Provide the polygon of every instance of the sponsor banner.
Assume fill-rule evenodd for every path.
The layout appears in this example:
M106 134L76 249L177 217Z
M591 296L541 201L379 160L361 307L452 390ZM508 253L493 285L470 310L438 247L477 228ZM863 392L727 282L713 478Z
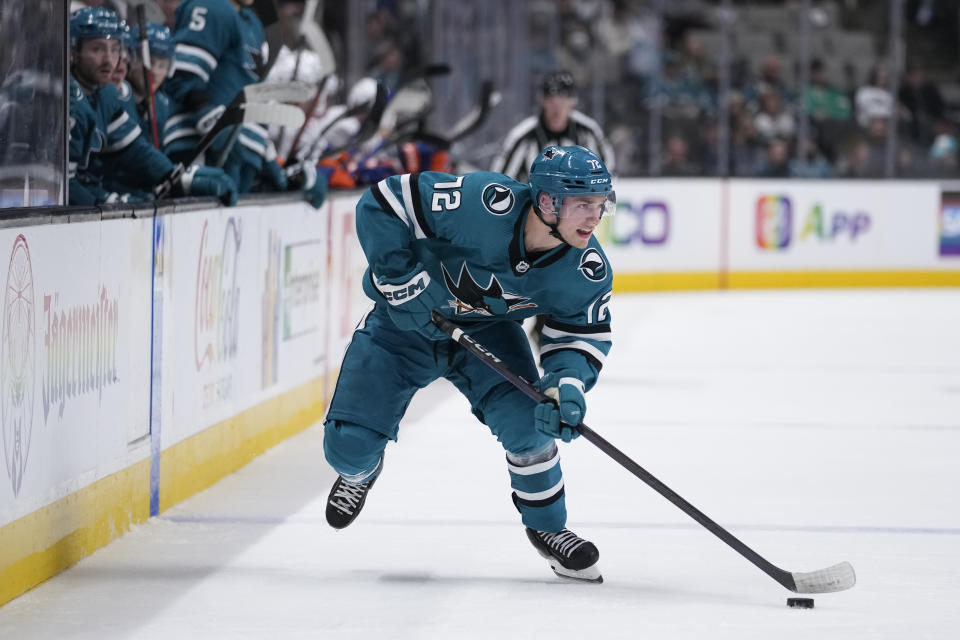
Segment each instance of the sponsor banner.
M326 358L327 309L324 304L328 274L327 216L301 203L274 204L268 209L252 206L187 213L165 216L165 250L172 256L165 269L163 288L163 450L268 398L324 374Z
M266 389L276 385L287 388L323 374L326 358L327 309L324 304L328 279L327 207L321 212L299 205L275 207L262 218L260 243L263 258L260 279L263 284L263 291L260 299L263 328L263 347L261 357L261 387Z
M960 192L944 191L941 197L941 204L939 212L938 228L939 236L939 255L943 258L951 258L960 260Z
M109 222L38 226L0 231L0 276L6 284L0 328L0 427L4 474L0 474L0 525L11 521L148 456L150 346L149 341L150 299L149 283L151 220L119 220Z
M621 179L614 183L617 199L616 215L604 218L597 232L597 236L616 274L634 272L715 271L719 269L721 250L721 208L723 193L720 180L655 180Z
M367 263L356 234L355 209L360 193L349 193L332 199L329 220L329 240L328 265L330 277L325 306L329 323L327 353L331 355L328 370L333 371L338 369L345 349L351 338L354 329L364 314L373 304L362 291L361 280Z
M776 181L736 180L729 183L729 268L730 272L774 270L872 270L921 269L942 266L937 248L936 214L939 208L939 188L936 182L843 181Z

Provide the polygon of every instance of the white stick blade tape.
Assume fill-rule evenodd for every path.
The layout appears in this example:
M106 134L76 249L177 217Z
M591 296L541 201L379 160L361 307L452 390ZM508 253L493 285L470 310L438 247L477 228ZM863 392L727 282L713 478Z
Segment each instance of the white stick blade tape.
M827 568L807 573L792 573L797 589L797 593L803 593L807 594L836 592L852 588L856 582L856 577L852 565L848 562L843 562Z

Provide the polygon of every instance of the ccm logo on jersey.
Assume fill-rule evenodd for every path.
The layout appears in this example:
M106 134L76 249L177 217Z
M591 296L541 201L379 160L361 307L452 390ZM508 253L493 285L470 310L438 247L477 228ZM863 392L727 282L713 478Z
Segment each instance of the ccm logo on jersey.
M410 281L400 284L376 284L377 289L381 292L386 300L392 305L396 306L404 303L419 296L428 286L431 280L429 275L425 270L416 275Z
M482 194L482 201L485 208L488 212L494 215L503 215L509 212L513 208L515 200L514 194L512 190L500 184L495 183L491 183L484 188Z
M579 264L578 269L588 280L598 282L604 280L607 274L607 268L605 263L599 252L595 249L591 248L585 251L582 255Z

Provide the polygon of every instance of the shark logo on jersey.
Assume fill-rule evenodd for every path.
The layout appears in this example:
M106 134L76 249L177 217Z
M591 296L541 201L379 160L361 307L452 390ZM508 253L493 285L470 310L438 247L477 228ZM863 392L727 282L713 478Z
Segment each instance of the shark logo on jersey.
M598 282L604 280L607 274L607 268L605 263L599 252L595 249L591 248L584 252L580 260L578 268L581 273L590 281Z
M492 183L486 186L482 193L482 199L485 209L490 213L494 215L503 215L509 212L513 208L515 201L515 197L512 190L500 184Z
M481 287L472 276L464 262L455 283L445 266L441 265L448 290L456 297L451 301L451 305L456 311L457 315L476 313L487 316L506 314L513 310L538 306L527 298L504 291L495 275L491 274L487 287Z

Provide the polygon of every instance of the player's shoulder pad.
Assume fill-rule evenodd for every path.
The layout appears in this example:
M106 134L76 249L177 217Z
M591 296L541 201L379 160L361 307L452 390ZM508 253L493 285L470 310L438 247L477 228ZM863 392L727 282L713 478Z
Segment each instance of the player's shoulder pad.
M528 184L519 182L504 174L486 171L479 171L464 175L464 198L467 203L478 205L487 213L496 216L504 216L523 209L528 203L530 199L530 189Z
M576 268L582 278L594 285L607 287L611 286L613 274L609 261L597 239L592 237L586 249L573 252L577 260Z
M85 95L79 83L72 74L69 77L69 90L70 92L69 97L71 102L81 102L85 99Z
M186 0L177 7L175 27L175 34L184 31L201 32L214 25L225 25L237 19L238 13L230 0Z
M131 85L125 79L121 84L117 91L118 99L123 102L133 102L133 91Z

